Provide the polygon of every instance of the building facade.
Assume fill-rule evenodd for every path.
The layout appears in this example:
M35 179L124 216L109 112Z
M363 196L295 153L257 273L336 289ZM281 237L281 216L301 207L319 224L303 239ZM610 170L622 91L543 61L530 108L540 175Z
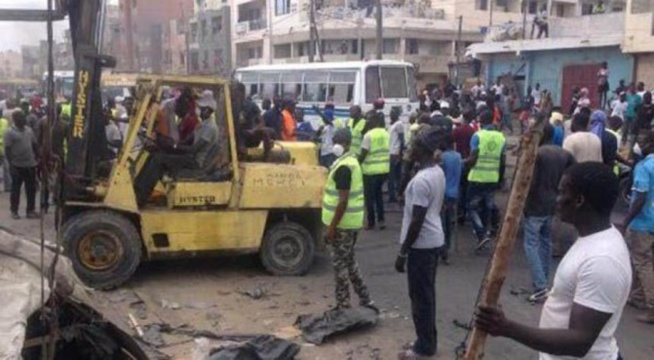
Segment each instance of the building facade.
M23 57L21 53L13 50L9 50L5 51L0 51L0 79L20 78L23 77Z
M449 64L456 60L456 41L458 33L458 16L466 11L466 7L472 6L470 1L443 0L438 2L426 0L382 0L383 26L383 59L403 60L413 63L418 68L419 86L438 83L449 74ZM308 62L310 58L310 0L234 0L232 7L232 60L235 68L259 64ZM375 58L377 49L375 25L374 1L362 0L316 0L315 21L317 30L315 56L315 61L355 61ZM463 49L466 45L483 39L483 32L470 15L465 15L462 22L461 44L458 49Z
M625 29L627 25L623 3L615 2L610 9L616 10L594 15L584 3L578 3L568 11L559 12L564 16L549 15L549 37L540 39L531 39L531 24L527 25L525 39L504 39L500 40L492 39L468 46L468 55L482 61L482 78L489 84L501 79L512 84L519 95L524 95L528 87L540 84L540 89L550 91L555 105L561 106L564 111L568 112L574 86L588 88L593 106L599 106L598 83L597 73L602 63L606 61L609 71L609 86L611 90L616 88L621 79L628 83L634 80L635 57L624 50Z
M654 84L654 0L627 0L627 5L625 15L625 37L623 45L624 52L632 55L635 60L634 76L637 81L642 81L650 87Z
M229 5L225 4L221 1L216 1L212 2L205 2L203 6L197 6L195 16L190 20L189 27L189 72L193 74L211 74L223 76L230 76L232 71L231 20L231 9Z

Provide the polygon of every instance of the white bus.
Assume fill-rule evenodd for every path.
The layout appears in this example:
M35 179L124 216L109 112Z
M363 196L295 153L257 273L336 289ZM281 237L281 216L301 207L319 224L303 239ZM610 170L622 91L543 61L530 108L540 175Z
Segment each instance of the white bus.
M322 124L311 106L319 105L321 109L328 100L335 105L335 118L349 119L349 108L353 105L360 105L364 113L372 108L372 102L381 97L385 102L384 112L388 121L388 115L392 107L399 107L401 111L401 119L407 121L410 113L416 110L419 105L415 86L415 71L413 65L407 62L384 60L374 60L370 61L285 64L252 66L238 69L234 77L245 85L247 94L260 105L262 100L278 98L295 99L305 115L305 120L310 121L315 128Z
M64 96L65 98L72 99L74 84L74 71L54 71L54 84L55 98L58 102L63 101ZM43 93L46 94L47 92L47 82L48 72L44 72L42 79L42 83Z

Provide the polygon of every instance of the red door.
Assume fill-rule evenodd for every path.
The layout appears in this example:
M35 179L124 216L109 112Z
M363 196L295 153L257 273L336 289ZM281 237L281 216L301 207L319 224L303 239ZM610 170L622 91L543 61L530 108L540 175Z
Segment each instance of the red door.
M573 88L577 87L580 89L586 87L589 91L589 97L591 101L591 107L596 108L599 104L599 98L597 82L597 74L602 64L598 63L597 64L569 65L564 67L562 76L561 103L563 112L565 113L569 112L572 100Z

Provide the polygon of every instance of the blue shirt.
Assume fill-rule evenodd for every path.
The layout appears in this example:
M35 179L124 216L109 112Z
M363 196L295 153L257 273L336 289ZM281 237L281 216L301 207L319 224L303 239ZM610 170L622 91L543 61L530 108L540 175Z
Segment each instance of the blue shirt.
M263 118L267 128L268 127L274 129L279 139L281 139L282 120L281 111L276 107L274 107L264 113Z
M459 198L459 189L463 163L460 153L453 150L447 150L442 155L442 164L441 166L444 172L446 181L445 192L445 198L455 200Z
M643 160L636 165L634 172L634 178L632 192L632 204L636 197L637 193L646 193L647 195L646 201L641 211L633 220L629 225L629 228L636 231L645 232L654 232L654 154L650 154Z
M554 126L554 130L552 144L557 146L562 147L563 142L564 138L564 130L562 126Z
M311 141L314 135L314 131L312 126L309 122L303 121L298 124L297 129L296 136L298 141Z

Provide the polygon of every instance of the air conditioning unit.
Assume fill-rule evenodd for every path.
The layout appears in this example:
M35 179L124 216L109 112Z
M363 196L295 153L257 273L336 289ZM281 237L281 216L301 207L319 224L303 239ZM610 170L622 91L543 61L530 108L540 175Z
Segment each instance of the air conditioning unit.
M235 28L235 32L238 34L242 34L248 32L250 28L249 23L249 21L243 21L245 22L240 22L236 24Z

